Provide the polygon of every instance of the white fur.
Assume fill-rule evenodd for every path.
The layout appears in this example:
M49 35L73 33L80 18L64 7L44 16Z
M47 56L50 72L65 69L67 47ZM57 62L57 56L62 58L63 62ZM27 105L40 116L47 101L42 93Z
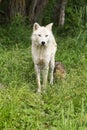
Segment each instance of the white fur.
M41 80L40 75L42 70L43 80L43 85L44 89L45 89L47 81L49 66L50 66L51 73L50 74L50 84L53 84L53 74L55 62L55 55L57 47L57 46L56 42L52 33L52 27L53 23L49 24L45 27L44 26L40 26L38 23L34 23L32 36L31 40L32 38L32 57L34 62L36 73L37 80L38 90L36 91L41 92L41 87L40 78Z

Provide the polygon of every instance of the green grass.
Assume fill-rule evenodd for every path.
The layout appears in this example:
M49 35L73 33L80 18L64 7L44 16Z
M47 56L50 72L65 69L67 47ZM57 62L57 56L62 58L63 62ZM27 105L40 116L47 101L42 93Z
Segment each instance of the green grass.
M66 79L62 80L60 79L55 81L53 86L50 86L48 83L46 92L40 95L36 93L37 86L36 83L36 78L33 64L31 54L31 43L30 38L32 29L28 26L20 25L13 24L5 28L0 27L0 130L86 130L87 128L87 31L81 30L74 38L69 36L63 37L58 37L56 33L55 35L58 45L58 49L56 55L56 60L61 61L65 66L67 73Z

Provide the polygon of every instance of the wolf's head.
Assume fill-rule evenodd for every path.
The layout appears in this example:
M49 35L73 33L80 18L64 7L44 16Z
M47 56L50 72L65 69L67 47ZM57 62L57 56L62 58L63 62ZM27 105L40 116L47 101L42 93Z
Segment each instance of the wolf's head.
M41 26L37 23L34 23L33 28L32 41L34 41L34 45L35 44L38 46L48 46L49 42L51 38L52 28L53 23L51 23L47 25L44 27L45 26Z

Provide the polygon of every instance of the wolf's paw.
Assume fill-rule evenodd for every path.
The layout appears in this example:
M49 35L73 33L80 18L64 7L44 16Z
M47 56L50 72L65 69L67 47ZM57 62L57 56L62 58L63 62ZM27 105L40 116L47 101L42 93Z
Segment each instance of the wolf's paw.
M53 81L50 81L50 85L52 86L53 85Z
M37 93L41 93L41 89L38 88L37 91Z

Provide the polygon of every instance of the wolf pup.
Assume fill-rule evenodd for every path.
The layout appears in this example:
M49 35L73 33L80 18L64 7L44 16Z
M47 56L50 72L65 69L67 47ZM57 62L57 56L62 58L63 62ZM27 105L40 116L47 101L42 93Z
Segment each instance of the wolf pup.
M55 78L58 79L56 78L61 78L62 79L66 77L66 71L64 65L60 62L55 62L54 75Z
M50 83L52 86L53 82L53 75L55 64L55 54L57 49L57 45L54 37L52 31L52 27L53 23L51 23L45 26L41 26L37 23L34 23L33 27L33 31L31 39L32 39L32 48L31 46L32 52L32 56L35 68L36 74L37 83L38 87L37 92L41 92L41 74L42 72L43 84L43 88L44 90L46 88L48 73L50 67Z

